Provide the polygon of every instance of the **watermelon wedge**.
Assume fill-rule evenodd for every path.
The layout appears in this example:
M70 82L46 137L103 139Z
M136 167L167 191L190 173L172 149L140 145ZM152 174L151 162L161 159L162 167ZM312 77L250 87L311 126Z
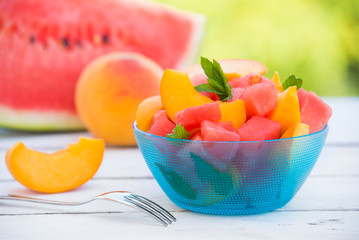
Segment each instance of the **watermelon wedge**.
M165 68L181 68L191 63L197 53L203 32L204 16L174 9L167 6L152 2L133 0L65 0L59 1L37 0L12 0L0 2L0 126L28 130L68 130L81 128L81 124L76 115L74 100L74 90L79 74L87 64L97 56L113 51L121 51L138 52L154 60Z

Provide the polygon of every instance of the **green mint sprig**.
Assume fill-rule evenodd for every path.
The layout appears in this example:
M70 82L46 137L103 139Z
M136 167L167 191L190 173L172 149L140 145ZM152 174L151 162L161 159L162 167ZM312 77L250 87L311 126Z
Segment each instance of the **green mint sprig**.
M184 139L188 140L189 139L191 134L185 130L185 128L179 124L178 123L174 129L173 128L173 133L169 134L167 134L168 139L169 138L180 139Z
M284 90L285 90L291 86L297 86L297 90L298 89L302 86L303 82L303 80L301 78L297 77L294 75L290 75L284 82L282 85Z
M204 71L208 78L208 80L207 78L208 83L198 85L194 88L199 92L210 92L214 93L218 96L221 101L226 101L231 99L232 98L232 94L231 87L228 83L228 80L222 69L220 65L217 61L213 59L213 63L208 59L204 57L201 57L201 65Z

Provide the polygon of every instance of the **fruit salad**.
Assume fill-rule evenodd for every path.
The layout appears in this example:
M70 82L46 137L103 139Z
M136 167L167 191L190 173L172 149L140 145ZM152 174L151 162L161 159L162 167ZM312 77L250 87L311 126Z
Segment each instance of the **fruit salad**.
M267 72L266 66L256 61L239 59L212 61L202 56L200 65L195 65L181 71L166 69L161 79L160 96L154 96L143 101L138 107L136 117L137 127L141 130L156 135L169 138L186 139L197 141L257 141L296 137L320 131L326 126L332 113L332 108L313 92L301 88L303 80L291 74L285 81L281 82L277 71L270 80L264 76Z

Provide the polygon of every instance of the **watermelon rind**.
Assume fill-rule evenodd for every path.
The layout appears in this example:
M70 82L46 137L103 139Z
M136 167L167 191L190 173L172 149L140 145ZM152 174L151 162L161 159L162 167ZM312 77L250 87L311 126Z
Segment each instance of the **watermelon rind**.
M0 106L0 127L19 130L32 131L41 131L45 132L50 131L62 131L83 130L84 128L81 122L75 114L71 113L55 111L38 111L30 110L32 111L22 110L13 110L10 108Z

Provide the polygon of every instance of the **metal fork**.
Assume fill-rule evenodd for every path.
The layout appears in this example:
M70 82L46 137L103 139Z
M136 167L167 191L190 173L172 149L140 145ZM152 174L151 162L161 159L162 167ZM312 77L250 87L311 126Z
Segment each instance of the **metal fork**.
M124 204L131 207L144 212L154 218L165 226L166 226L176 221L175 217L162 207L156 203L144 197L130 192L124 191L114 191L112 192L108 192L88 199L83 201L73 202L68 202L51 200L35 198L25 196L10 194L0 194L0 199L11 200L15 200L31 202L48 204L57 205L63 205L72 206L85 204L93 201L98 199L114 201L120 203Z

